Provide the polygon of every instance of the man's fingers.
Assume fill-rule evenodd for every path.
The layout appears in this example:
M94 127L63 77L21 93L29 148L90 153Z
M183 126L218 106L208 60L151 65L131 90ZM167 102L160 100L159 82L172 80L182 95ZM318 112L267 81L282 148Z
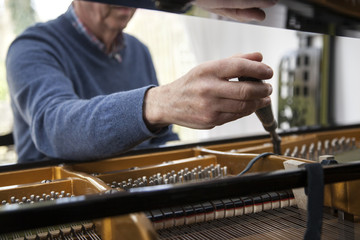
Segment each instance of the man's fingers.
M217 106L213 106L211 107L213 111L217 111L217 114L212 114L217 117L210 121L212 126L218 126L228 122L233 121L238 119L249 115L253 113L257 110L261 108L265 107L271 104L271 100L269 96L265 98L259 99L251 101L237 101L233 100L225 99L219 101Z
M208 62L200 65L196 67L179 79L169 84L147 90L146 98L145 114L144 118L148 121L150 126L164 126L172 123L187 127L204 129L213 127L239 118L250 114L260 108L266 106L271 103L269 95L273 92L271 85L263 82L240 81L236 82L227 80L234 78L241 77L249 77L263 80L271 78L273 73L270 67L262 63L262 56L259 52L242 55L236 55L232 57L216 61ZM148 118L148 112L151 113Z
M258 8L241 9L235 8L217 8L215 9L211 9L211 12L223 16L242 22L258 21L262 21L265 19L266 15L264 11Z
M253 113L257 110L264 107L268 106L271 102L270 97L265 98L252 101L231 101L225 100L222 105L221 109L218 113L213 115L217 117L215 118L211 122L210 126L212 127L214 126L218 126L228 122L233 121L238 119L249 115Z
M241 114L248 115L259 109L267 106L271 104L271 98L268 96L266 97L253 100L244 101L228 99L223 99L219 100L216 106L213 106L215 111L221 112L222 113L226 113Z
M195 0L195 4L205 8L234 8L238 9L257 8L265 8L270 7L274 5L279 1L276 0Z
M251 77L262 80L266 79L270 79L273 75L272 69L268 66L260 62L254 61L249 60L244 58L236 58L232 57L232 58L223 59L221 60L209 63L208 67L213 68L217 77L224 79L230 79L240 77Z
M257 82L228 82L222 81L218 82L217 86L213 88L213 96L222 99L227 99L247 101L255 100L259 99L264 98L271 95L273 89L271 85L267 83Z
M254 53L238 54L234 55L229 58L243 58L253 61L261 62L263 59L263 57L261 53L257 52L252 52Z

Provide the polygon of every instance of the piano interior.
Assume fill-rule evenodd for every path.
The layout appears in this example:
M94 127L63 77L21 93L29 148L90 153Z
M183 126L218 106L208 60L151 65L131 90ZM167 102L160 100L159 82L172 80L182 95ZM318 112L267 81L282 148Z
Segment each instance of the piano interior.
M260 153L272 151L270 139L253 140L184 148L125 156L93 162L42 167L0 173L1 184L0 189L1 211L6 211L9 207L40 206L50 202L64 202L85 195L105 195L157 186L194 184L219 179L239 178L238 174L243 171L252 159ZM260 192L256 194L244 195L185 204L173 202L171 207L157 208L119 216L46 226L28 230L8 233L1 235L1 239L118 239L119 235L123 239L256 239L260 238L275 239L302 238L306 230L306 209L300 208L291 188L278 191ZM350 160L360 149L360 127L351 129L335 130L283 136L282 149L290 149L288 155L270 155L259 159L243 176L282 170L289 160L303 163L312 163L320 156L333 156L341 162ZM360 181L356 180L326 185L324 194L323 239L349 239L359 236L360 226L357 222L360 215L357 191ZM171 196L162 196L171 201ZM26 224L19 219L19 224ZM118 205L122 204L120 199Z
M105 240L120 239L303 239L308 227L307 199L304 188L308 185L306 179L292 183L289 177L289 183L276 181L270 183L265 187L238 183L236 192L220 191L221 187L235 179L254 179L268 176L274 173L286 174L292 171L296 174L307 164L322 163L324 168L335 169L339 166L359 167L360 145L360 125L292 131L282 133L282 155L264 154L273 152L273 144L268 136L263 136L206 142L167 147L145 151L136 151L114 158L81 163L56 161L33 165L0 167L0 239L101 239ZM360 239L360 203L358 199L360 186L360 175L341 173L338 180L329 180L324 187L322 226L322 239ZM359 1L341 1L313 0L311 1L288 1L294 3L310 2L317 8L332 9L329 14L341 14L342 18L356 22L359 15ZM138 193L145 194L165 190L173 191L174 195L156 195L158 200L143 201L141 206L128 206L124 199ZM183 195L182 190L201 189L208 193L199 197L196 191L191 194ZM87 206L96 206L97 201L102 201L106 204L92 208ZM178 202L178 197L186 200ZM118 2L123 5L127 1ZM115 214L107 214L113 210Z

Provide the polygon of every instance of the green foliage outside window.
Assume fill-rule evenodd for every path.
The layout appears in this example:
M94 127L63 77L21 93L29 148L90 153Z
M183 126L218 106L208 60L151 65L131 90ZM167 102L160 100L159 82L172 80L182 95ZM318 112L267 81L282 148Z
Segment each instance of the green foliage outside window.
M0 61L0 101L8 100L7 99L9 94L8 93L8 88L6 80L6 76L5 63L4 61Z
M36 22L36 14L32 6L32 0L5 0L6 11L8 11L10 18L10 26L6 26L6 29L0 29L1 31L0 35L10 34L8 32L12 32L17 36L22 32L29 26ZM6 78L5 59L0 59L0 101L4 101L8 100L8 88ZM7 51L6 49L2 49L2 51ZM3 54L2 58L5 56Z
M19 34L29 26L35 23L36 19L35 11L34 10L31 3L31 0L7 0L6 2L6 6L10 12L15 34L17 35Z

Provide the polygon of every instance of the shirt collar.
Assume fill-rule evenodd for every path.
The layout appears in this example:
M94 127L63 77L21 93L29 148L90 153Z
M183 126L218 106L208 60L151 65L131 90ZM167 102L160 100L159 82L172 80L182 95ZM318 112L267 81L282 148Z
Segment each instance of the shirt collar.
M90 42L98 47L102 52L106 53L109 57L114 57L117 61L121 62L121 58L120 51L125 48L125 46L123 34L119 34L116 39L116 40L109 54L108 52L107 54L105 44L101 41L84 25L76 14L72 4L71 4L66 14L70 19L72 24L79 33L84 35Z

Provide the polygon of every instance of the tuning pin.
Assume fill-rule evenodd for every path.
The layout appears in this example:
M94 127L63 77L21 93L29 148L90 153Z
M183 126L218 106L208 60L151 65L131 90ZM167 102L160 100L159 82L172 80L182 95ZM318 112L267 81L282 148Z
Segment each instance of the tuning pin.
M290 153L291 149L289 148L287 148L284 153L284 156L290 156Z
M351 140L352 144L352 149L356 149L357 148L356 145L356 139L354 136Z
M346 147L345 145L346 139L344 136L342 137L341 137L338 143L339 145L339 151L341 152L345 151Z
M224 166L223 169L223 176L227 176L228 172L227 166Z
M306 157L306 152L307 148L306 144L303 144L300 152L300 157L305 159Z
M330 155L330 142L328 139L324 141L324 143L325 155Z
M295 146L291 155L291 157L298 157L298 146Z
M345 143L345 150L347 150L351 149L351 139L350 138L346 138Z
M338 142L338 138L334 138L331 142L332 153L335 154L338 152L339 146Z
M309 148L308 155L308 159L310 160L314 160L314 156L315 158L314 153L315 144L313 143L312 142Z
M320 141L318 141L317 146L317 158L322 155L323 155L322 152L322 142Z

